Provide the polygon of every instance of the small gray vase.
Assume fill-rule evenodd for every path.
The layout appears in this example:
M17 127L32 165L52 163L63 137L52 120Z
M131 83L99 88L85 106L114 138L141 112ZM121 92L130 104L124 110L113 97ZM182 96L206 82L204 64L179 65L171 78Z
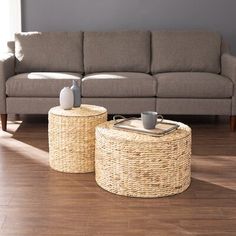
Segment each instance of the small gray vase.
M74 96L74 105L72 106L76 107L80 107L81 105L81 97L80 86L79 88L78 84L76 80L73 80L73 84L71 88L72 91Z

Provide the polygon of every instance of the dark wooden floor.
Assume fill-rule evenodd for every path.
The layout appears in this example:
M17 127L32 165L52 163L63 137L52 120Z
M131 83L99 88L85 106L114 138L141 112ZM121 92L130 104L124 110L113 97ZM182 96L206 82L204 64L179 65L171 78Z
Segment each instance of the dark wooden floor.
M186 123L190 125L193 129L192 184L186 192L175 196L156 199L138 199L119 196L108 193L97 186L94 180L94 174L64 174L51 170L48 164L47 121L46 117L34 118L28 118L23 122L8 122L8 132L0 132L0 236L73 236L77 235L82 236L118 236L128 235L133 236L198 235L231 236L236 235L236 133L229 132L229 127L224 120L215 121L210 118L195 120L191 118L181 118Z

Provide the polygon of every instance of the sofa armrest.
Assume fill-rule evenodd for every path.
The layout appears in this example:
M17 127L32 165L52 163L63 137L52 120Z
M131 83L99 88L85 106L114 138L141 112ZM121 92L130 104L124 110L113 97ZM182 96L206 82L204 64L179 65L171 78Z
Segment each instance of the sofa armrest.
M232 100L232 114L230 115L235 116L236 114L236 57L229 54L223 54L221 59L222 69L221 74L231 79L234 85L234 88Z
M10 53L6 53L8 54L0 55L0 114L6 114L6 81L9 77L13 76L15 71L14 65L15 57L14 59L14 54Z
M236 84L236 57L229 54L223 54L221 59L222 69L222 73L221 71L222 75L223 75L229 78L233 81L234 84Z

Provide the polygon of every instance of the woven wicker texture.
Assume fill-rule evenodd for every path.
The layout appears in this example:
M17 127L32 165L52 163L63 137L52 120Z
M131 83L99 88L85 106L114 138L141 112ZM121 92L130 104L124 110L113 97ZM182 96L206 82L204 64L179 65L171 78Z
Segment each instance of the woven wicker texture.
M94 171L95 141L95 127L99 124L104 123L107 119L107 112L105 108L96 106L82 104L80 108L74 108L71 110L64 110L59 107L52 108L49 112L49 161L51 168L59 171L71 173L81 173L92 172Z
M186 124L178 123L181 126L175 131L167 135L160 137L153 137L146 135L117 129L113 127L114 121L109 121L97 126L96 131L95 169L96 181L101 187L110 192L121 195L127 196L148 198L151 197L161 197L176 194L182 192L187 189L191 181L191 130Z

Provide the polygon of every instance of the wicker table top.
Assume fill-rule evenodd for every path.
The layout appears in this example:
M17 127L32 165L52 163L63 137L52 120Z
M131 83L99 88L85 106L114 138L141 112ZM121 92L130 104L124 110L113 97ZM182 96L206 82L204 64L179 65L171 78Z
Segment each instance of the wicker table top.
M52 114L60 116L73 117L86 117L95 116L99 115L104 114L107 112L106 108L99 106L84 104L81 105L81 106L77 108L73 108L70 110L65 110L60 107L61 106L54 107L50 109L49 113Z
M177 140L182 139L189 135L190 131L191 133L191 128L188 126L182 123L168 120L163 120L164 122L168 122L175 123L179 125L179 128L171 133L159 137L155 137L148 135L139 133L131 131L123 130L113 127L115 121L109 121L99 125L98 127L101 134L104 133L107 138L114 139L131 142L149 143L156 142L167 142L174 140Z

